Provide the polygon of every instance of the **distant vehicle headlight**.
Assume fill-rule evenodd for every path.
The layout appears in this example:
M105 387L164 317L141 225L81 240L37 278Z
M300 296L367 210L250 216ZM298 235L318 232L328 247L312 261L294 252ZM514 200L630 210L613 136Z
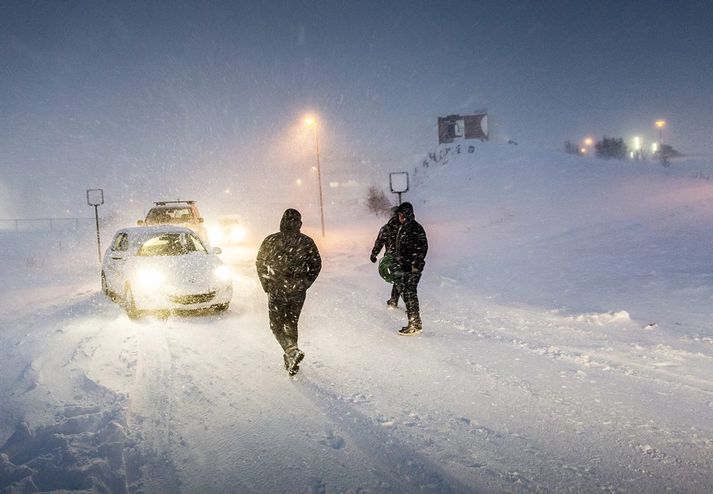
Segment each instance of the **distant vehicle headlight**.
M160 271L155 269L149 268L145 268L138 271L135 276L135 282L140 285L144 287L155 287L163 283L165 279L164 274Z
M216 268L215 267L214 273L217 278L224 280L229 280L231 279L233 274L231 269L229 266L225 265L221 265Z
M223 239L223 229L218 226L214 226L209 229L208 234L211 241L211 243L215 244L220 243Z
M246 235L246 231L244 227L242 226L235 226L231 228L230 233L230 237L232 241L239 242L244 240Z

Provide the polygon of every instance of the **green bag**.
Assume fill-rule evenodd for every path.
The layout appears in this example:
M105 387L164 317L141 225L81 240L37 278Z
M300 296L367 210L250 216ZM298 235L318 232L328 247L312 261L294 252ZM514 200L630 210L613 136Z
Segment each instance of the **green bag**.
M396 280L397 266L395 257L390 254L386 254L380 261L378 266L378 270L380 275L386 282L390 283L394 283Z

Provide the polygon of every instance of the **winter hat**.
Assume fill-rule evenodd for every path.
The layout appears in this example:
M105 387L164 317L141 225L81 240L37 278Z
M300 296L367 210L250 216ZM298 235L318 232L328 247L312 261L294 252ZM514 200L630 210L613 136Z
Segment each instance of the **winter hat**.
M283 214L280 225L280 232L289 232L294 233L299 232L302 225L301 216L300 212L295 209L289 208Z
M404 215L406 219L411 220L413 220L415 216L414 213L412 204L409 202L405 202L398 206L398 213L400 213Z

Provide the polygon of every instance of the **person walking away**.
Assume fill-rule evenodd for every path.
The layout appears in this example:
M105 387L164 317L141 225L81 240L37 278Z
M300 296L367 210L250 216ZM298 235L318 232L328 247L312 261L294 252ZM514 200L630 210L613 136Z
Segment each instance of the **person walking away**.
M260 246L256 260L256 267L260 282L268 297L268 308L270 327L276 339L284 351L283 357L285 368L291 376L297 373L304 354L298 347L298 321L306 296L306 292L318 277L321 269L321 257L314 241L308 236L300 232L302 224L300 212L294 209L286 209L280 223L280 231L266 237Z
M399 228L401 225L398 215L398 207L392 207L390 211L390 218L387 223L383 225L380 229L371 252L370 261L376 264L378 255L383 247L385 256L395 254L396 239ZM394 308L398 307L399 291L396 283L393 283L390 297L387 303L388 306Z
M408 324L399 331L399 335L414 335L422 332L422 324L417 289L425 264L425 259L428 249L428 244L425 229L416 221L412 204L404 201L398 208L398 215L401 225L397 234L395 252L398 272L397 279L398 289L405 303L408 317Z

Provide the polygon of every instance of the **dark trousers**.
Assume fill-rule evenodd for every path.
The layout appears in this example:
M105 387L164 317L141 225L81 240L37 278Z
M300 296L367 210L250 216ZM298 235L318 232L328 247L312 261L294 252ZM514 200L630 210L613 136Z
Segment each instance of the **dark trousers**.
M393 303L397 304L400 294L400 292L396 283L395 282L392 286L391 295L390 299Z
M414 325L420 328L422 324L420 316L420 311L417 288L421 275L417 274L408 273L403 275L399 283L397 283L399 292L405 303L407 313L408 317L409 325Z
M284 351L297 346L298 334L298 322L305 299L306 292L300 292L288 295L268 294L268 307L270 327L276 339Z

